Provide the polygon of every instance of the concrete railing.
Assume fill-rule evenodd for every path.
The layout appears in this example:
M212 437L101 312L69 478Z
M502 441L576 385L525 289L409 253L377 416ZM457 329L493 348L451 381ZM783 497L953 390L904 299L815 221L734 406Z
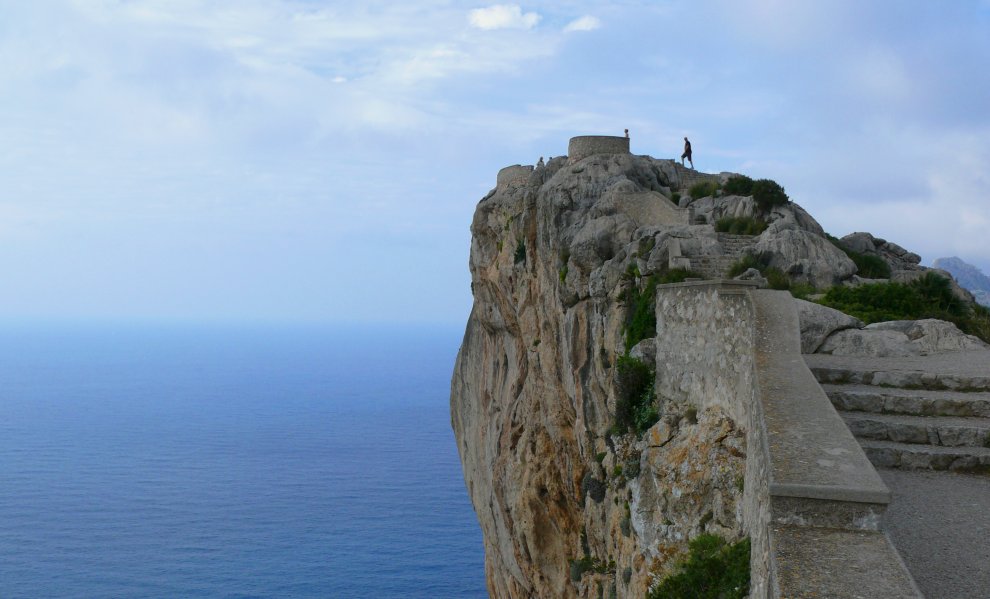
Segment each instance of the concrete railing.
M659 393L704 405L719 405L747 428L747 452L743 504L744 531L751 537L751 598L770 599L802 597L917 598L923 597L881 527L882 516L891 494L803 361L796 305L788 292L759 290L752 283L737 281L703 281L657 286L657 381Z

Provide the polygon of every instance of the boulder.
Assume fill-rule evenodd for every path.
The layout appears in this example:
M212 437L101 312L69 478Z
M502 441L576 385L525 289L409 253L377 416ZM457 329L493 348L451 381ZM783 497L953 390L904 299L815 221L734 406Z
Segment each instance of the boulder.
M754 248L755 252L770 256L769 266L778 268L788 274L793 280L810 284L816 288L825 289L855 274L856 266L844 253L823 237L802 229L775 229L771 227L761 235Z
M875 323L867 326L867 330L882 330L897 331L906 335L920 354L924 354L948 351L988 349L988 345L977 337L963 333L954 323L933 319L924 319L922 320L906 320Z
M838 331L849 329L858 329L864 326L863 322L838 310L804 300L795 299L798 310L800 326L802 353L808 354L816 351L830 335Z
M951 323L934 319L926 319L915 321L891 321L871 324L860 330L842 330L828 337L817 352L835 355L862 357L906 357L953 351L987 349L988 345L976 337L964 333Z

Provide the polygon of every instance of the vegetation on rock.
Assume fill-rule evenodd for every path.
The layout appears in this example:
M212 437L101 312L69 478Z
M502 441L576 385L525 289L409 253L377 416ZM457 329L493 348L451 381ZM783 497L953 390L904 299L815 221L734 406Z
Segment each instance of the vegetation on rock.
M663 580L648 593L647 599L742 599L748 595L750 580L750 540L747 538L732 544L717 536L709 534L703 534L691 541L689 554L686 559L679 564L677 572Z
M625 330L625 349L626 353L641 340L654 337L656 333L655 299L656 293L657 277L650 276L644 289L640 290L637 285L631 285L626 294L626 302L628 313Z
M790 201L783 187L773 180L767 179L760 179L753 182L751 191L758 208L763 212L767 212L775 206L783 205Z
M689 195L696 200L705 197L714 196L719 189L719 184L714 181L702 181L692 185L689 191Z
M743 175L734 175L729 177L723 187L724 193L728 195L747 196L752 195L754 180L747 176Z
M656 423L659 418L655 400L655 371L650 365L629 356L620 356L617 361L615 383L617 397L613 432L619 434L630 432L640 434Z
M968 304L954 294L949 279L930 272L909 283L888 282L861 285L856 287L832 287L822 299L821 303L856 317L867 323L895 320L911 320L934 318L953 322L964 332L977 336L990 343L990 310L982 306Z
M886 279L891 277L891 270L889 264L880 257L855 251L848 248L838 239L831 235L826 235L827 239L834 245L841 250L854 262L857 267L857 274L861 277L875 279Z
M715 227L717 232L723 232L732 234L749 235L758 235L767 229L767 223L761 220L748 217L724 217L717 221Z

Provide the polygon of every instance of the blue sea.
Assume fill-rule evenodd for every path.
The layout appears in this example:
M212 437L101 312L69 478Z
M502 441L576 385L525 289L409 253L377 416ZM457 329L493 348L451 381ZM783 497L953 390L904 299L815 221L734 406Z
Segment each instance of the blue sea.
M94 325L0 327L0 598L198 597L452 598L485 596L482 536L467 496L449 422L449 380L462 331L454 328Z

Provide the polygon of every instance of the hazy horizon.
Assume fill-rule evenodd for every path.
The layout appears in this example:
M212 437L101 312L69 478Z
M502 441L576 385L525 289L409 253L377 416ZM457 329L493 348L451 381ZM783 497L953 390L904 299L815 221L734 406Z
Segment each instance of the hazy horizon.
M312 0L168 1L66 0L42 3L7 3L0 11L0 131L6 142L0 154L0 264L5 292L0 298L0 321L84 321L366 323L389 321L443 326L465 323L471 303L467 264L473 207L493 186L498 168L564 154L573 135L631 133L633 153L675 158L685 135L691 138L699 171L733 171L775 179L833 235L867 230L932 260L955 255L990 274L990 103L990 1L948 3L754 0L586 2L468 3L443 0L350 3Z

